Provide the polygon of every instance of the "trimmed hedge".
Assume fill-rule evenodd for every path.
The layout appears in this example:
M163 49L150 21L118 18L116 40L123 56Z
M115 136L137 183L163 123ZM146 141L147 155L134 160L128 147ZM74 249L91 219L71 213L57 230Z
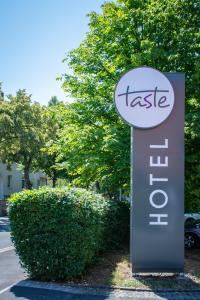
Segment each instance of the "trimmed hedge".
M114 201L107 200L100 195L83 189L59 189L43 188L39 190L24 191L13 195L9 200L9 212L11 228L11 236L22 265L31 277L46 280L58 280L66 278L70 278L81 275L85 270L88 265L92 263L98 254L107 247L114 247L118 246L127 239L129 228L129 207L125 204Z

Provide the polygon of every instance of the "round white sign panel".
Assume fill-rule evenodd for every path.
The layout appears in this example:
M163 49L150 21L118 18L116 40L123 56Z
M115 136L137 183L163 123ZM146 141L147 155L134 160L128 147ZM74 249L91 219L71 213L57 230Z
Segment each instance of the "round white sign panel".
M174 102L174 91L172 86L170 82L164 74L157 70L149 67L140 67L131 70L124 74L119 81L116 86L115 93L115 102L116 108L122 118L129 124L139 128L151 128L156 126L160 124L165 121L170 114L173 108Z

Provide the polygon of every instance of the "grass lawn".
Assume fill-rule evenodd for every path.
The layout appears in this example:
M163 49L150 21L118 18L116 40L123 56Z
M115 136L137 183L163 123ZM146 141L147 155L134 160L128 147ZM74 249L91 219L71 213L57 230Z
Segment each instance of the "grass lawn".
M200 249L186 250L185 257L185 273L187 274L186 278L182 279L178 278L174 275L158 274L150 275L152 274L145 274L134 279L131 275L131 269L129 259L129 253L128 249L122 249L124 250L113 251L105 254L99 258L95 265L88 269L86 274L80 278L66 283L70 284L93 285L105 286L109 286L111 287L116 286L143 289L175 289L179 290L194 289L200 289Z

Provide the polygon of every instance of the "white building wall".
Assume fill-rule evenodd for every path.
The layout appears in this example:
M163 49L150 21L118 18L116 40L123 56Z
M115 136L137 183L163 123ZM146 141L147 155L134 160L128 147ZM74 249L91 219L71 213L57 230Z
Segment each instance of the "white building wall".
M18 192L22 190L22 187L23 173L17 169L17 165L13 164L9 170L7 167L7 165L0 162L0 199L2 199L7 196L11 195L13 193ZM39 188L39 186L46 185L46 176L45 174L41 172L36 172L38 173L30 173L30 179L33 185L33 188ZM9 185L8 180L9 182L8 176L11 176L10 183Z

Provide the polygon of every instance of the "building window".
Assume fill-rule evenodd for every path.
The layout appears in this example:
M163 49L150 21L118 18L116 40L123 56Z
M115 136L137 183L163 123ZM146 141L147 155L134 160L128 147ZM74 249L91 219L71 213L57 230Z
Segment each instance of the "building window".
M40 186L46 186L47 184L47 178L45 177L40 177Z
M8 171L12 171L12 169L11 164L7 164L6 167L6 168Z
M12 175L8 175L7 187L10 188L11 187Z

